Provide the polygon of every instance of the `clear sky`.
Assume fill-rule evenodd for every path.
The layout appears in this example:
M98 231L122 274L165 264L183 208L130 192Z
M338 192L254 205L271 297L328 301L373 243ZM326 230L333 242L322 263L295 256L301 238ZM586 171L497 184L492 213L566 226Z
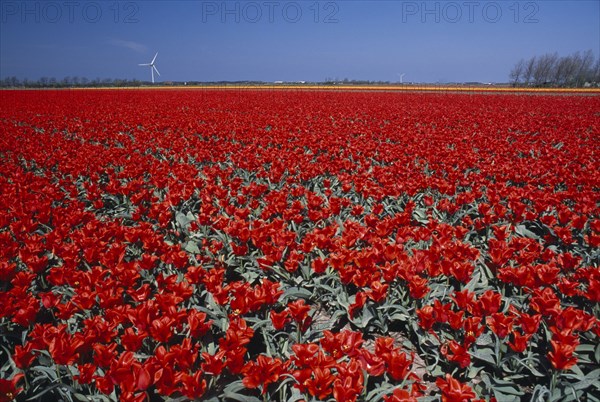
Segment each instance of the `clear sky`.
M506 82L510 69L520 59L555 51L561 56L591 49L597 59L600 55L600 0L489 1L485 0L431 1L314 1L261 0L253 1L140 1L86 0L28 1L0 0L0 78L11 76L36 80L43 76L61 79L67 76L150 80L150 70L137 64L149 62L157 51L156 65L161 74L157 81L216 80L322 81L328 78L377 80L399 82L401 73L404 82Z

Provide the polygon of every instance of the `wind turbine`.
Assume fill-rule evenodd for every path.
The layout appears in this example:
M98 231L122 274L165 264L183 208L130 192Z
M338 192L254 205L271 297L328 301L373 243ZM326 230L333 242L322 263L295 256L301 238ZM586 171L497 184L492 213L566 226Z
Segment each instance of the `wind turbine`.
M400 79L399 83L402 84L403 84L403 78L406 73L401 73L396 74L398 75Z
M152 83L154 83L155 82L154 77L154 70L160 77L160 74L155 65L155 61L157 57L158 53L158 51L150 63L139 64L139 66L149 66L151 71L152 79Z

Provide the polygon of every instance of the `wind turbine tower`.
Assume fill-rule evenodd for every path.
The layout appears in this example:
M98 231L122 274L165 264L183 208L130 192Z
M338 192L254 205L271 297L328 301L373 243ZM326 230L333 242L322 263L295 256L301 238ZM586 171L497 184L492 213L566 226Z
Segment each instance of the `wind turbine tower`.
M146 66L150 67L151 72L152 82L153 83L155 82L154 75L155 70L159 77L160 75L160 74L156 67L155 63L158 53L158 51L150 63L139 64L139 66Z

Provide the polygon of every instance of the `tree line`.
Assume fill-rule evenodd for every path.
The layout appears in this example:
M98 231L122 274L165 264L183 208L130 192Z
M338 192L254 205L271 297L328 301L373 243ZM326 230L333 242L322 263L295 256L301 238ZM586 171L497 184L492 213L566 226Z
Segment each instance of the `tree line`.
M14 75L0 80L0 87L5 87L48 88L79 87L104 87L108 86L121 87L141 86L144 82L134 79L130 80L126 79L98 78L91 80L85 77L69 76L59 79L52 77L42 77L36 80L20 79Z
M595 60L592 50L589 50L582 53L576 52L567 56L559 56L556 52L519 60L512 69L509 75L510 83L515 86L530 86L571 87L600 86L600 58Z
M241 80L243 81L187 81L183 82L174 81L159 82L153 84L147 81L142 81L135 79L114 79L108 78L102 79L98 78L93 80L83 77L73 76L69 76L59 79L52 77L42 77L36 80L23 79L22 80L15 76L10 76L0 80L0 88L58 88L81 87L133 87L154 85L188 85L192 86L207 85L262 85L273 84L270 82ZM342 80L327 78L322 82L309 82L312 84L333 85L337 84L358 85L379 85L390 84L390 81L349 80L348 77ZM302 81L286 82L284 84L303 84L308 82Z
M519 60L509 73L510 84L514 86L557 87L569 87L600 86L600 57L596 60L591 49L582 53L576 52L567 56L559 56L556 52ZM103 87L107 86L122 87L132 87L144 85L149 85L149 83L135 79L117 79L107 78L103 79L97 78L93 80L84 77L70 76L59 79L52 77L42 77L37 80L20 79L14 75L0 80L0 87L54 88L67 87ZM327 78L323 84L340 83L363 84L382 84L390 82L374 81L351 80L346 79L342 81Z

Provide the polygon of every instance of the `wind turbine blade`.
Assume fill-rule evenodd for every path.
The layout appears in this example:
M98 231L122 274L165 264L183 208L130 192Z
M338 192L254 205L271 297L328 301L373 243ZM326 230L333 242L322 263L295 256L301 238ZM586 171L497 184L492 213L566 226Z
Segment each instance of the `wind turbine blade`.
M146 63L142 64L137 64L140 66L150 66L150 64L149 63Z
M160 77L160 74L156 67L153 65L152 67Z
M157 57L158 53L159 52L157 52L152 60L150 64L154 64L155 61Z

